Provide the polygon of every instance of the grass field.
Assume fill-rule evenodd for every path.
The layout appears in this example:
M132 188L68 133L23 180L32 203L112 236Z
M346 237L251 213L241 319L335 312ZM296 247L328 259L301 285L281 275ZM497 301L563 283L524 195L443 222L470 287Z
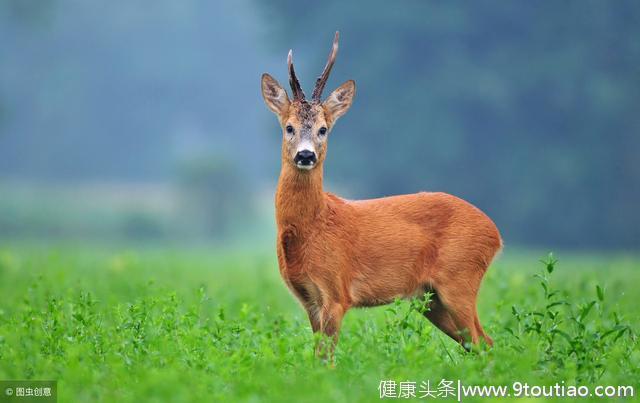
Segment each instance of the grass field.
M151 246L127 248L70 245L52 246L16 244L0 247L0 379L58 379L59 402L115 401L122 402L159 401L378 401L380 381L395 381L399 393L401 382L416 382L416 401L424 392L422 381L430 381L430 389L443 392L442 380L462 381L465 385L512 385L515 381L535 385L587 385L592 392L596 385L632 385L636 396L640 374L640 349L637 344L640 259L631 255L583 255L559 253L551 274L539 259L547 259L546 253L506 251L490 268L480 293L480 318L496 347L467 353L434 328L418 311L421 304L402 301L385 307L349 311L344 322L334 368L319 362L313 355L314 340L306 316L280 280L273 251L222 250Z

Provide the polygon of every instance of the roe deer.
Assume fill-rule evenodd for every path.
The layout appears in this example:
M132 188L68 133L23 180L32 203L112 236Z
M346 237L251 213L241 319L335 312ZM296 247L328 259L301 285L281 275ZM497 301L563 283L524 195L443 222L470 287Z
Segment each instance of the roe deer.
M336 58L339 35L337 31L327 64L316 82L311 101L307 100L294 71L291 50L288 56L288 72L293 98L289 98L284 88L269 74L263 73L261 83L262 95L267 105L277 116L283 131L281 155L282 162L275 200L277 228L277 251L280 273L291 291L307 311L313 332L321 332L330 337L332 357L342 319L349 308L372 306L390 303L397 297L410 298L428 291L434 294L425 316L437 327L466 348L467 336L476 345L482 337L491 346L493 341L483 330L477 315L476 300L483 275L502 245L500 234L492 220L471 204L449 194L424 192L369 200L350 201L323 191L323 165L327 150L327 138L335 123L350 108L355 92L355 82L351 80L341 85L322 102L321 95Z

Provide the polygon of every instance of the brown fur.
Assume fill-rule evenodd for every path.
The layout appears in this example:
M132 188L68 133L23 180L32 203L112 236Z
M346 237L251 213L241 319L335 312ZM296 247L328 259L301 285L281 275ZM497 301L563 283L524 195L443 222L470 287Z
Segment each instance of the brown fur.
M283 129L282 166L276 194L277 250L280 272L287 285L306 310L314 333L320 331L336 340L343 316L350 308L386 304L398 297L409 298L431 290L435 295L426 317L450 337L463 344L467 336L476 345L482 337L491 346L492 340L483 330L477 315L476 300L482 278L502 244L498 229L486 215L469 203L446 193L420 193L369 200L349 201L323 191L323 164L326 154L326 136L319 136L316 131L323 126L330 130L336 120L350 107L356 88L352 81L343 84L323 102L289 101L285 92L271 76L263 75L262 85L265 102L278 116ZM315 144L318 162L312 170L300 170L293 161L297 145L305 136ZM285 128L289 125L295 128L295 134L287 134Z

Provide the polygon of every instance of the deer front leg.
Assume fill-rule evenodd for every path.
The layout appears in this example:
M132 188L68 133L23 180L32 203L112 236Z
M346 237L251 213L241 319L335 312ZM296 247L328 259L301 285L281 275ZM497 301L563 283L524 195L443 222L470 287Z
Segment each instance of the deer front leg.
M324 337L316 344L316 356L324 360L329 360L332 364L334 361L335 346L338 340L338 336L342 320L347 310L339 303L326 303L320 310L320 331Z
M312 330L314 334L321 330L320 309L317 305L310 303L305 303L304 306L307 313Z

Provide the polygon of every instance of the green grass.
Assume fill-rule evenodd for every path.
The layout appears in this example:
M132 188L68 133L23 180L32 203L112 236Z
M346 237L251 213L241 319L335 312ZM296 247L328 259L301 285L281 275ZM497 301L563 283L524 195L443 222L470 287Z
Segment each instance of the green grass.
M517 381L531 385L631 385L637 390L640 373L640 349L637 344L640 258L629 255L561 255L551 274L539 260L545 253L507 252L491 266L480 293L480 318L496 347L467 353L432 326L406 301L374 309L352 310L346 315L336 353L336 365L333 369L314 358L313 339L305 314L280 280L273 251L259 252L150 247L121 249L115 247L73 246L54 247L16 245L0 248L0 379L58 379L60 402L77 401L306 401L378 401L380 380L415 381L430 381L433 389L441 379L460 380L467 385L510 385Z

